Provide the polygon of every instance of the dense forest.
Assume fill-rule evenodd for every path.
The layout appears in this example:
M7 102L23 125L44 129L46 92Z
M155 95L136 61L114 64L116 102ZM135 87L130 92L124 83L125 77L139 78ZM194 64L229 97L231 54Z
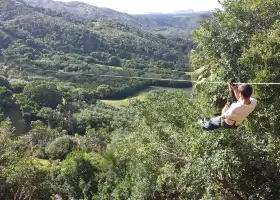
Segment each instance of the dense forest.
M149 23L155 23L170 33L163 34L151 29L121 20L126 14L91 7L102 14L89 16L94 10L84 14L75 14L79 6L70 9L63 3L58 3L56 9L45 6L55 1L38 1L0 0L0 47L1 51L0 102L0 199L28 200L71 199L98 200L127 200L192 199L243 200L252 199L274 200L280 198L280 122L280 85L255 85L253 95L259 102L256 110L238 129L226 130L221 129L205 133L197 122L200 117L210 117L224 106L227 96L225 85L210 85L207 81L226 81L232 77L238 82L280 82L280 23L280 2L273 0L226 0L222 2L223 9L206 16L194 15L202 21L189 39L188 21L184 21L184 17L174 19L170 16L129 16L133 19L149 19ZM143 101L132 99L127 106L115 107L101 102L100 99L117 99L129 96L134 92L151 85L161 85L179 87L190 87L190 84L176 85L176 83L122 79L110 79L99 75L111 75L185 79L190 78L200 82L193 86L192 94L176 91L160 91L152 93ZM173 28L179 28L186 36L172 34Z

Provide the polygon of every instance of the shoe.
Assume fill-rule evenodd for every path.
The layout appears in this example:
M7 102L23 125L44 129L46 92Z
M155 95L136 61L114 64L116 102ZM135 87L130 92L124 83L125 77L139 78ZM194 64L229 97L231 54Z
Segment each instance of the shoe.
M199 118L198 123L200 126L204 126L204 119L200 119Z
M205 124L209 121L205 118L201 119L199 119L198 122L200 126L205 126Z

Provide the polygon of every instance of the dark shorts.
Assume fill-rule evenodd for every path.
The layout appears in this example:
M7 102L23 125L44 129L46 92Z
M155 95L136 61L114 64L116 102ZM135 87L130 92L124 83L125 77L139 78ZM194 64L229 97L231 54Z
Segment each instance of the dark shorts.
M204 119L203 125L203 129L206 130L213 130L223 127L221 128L230 129L238 128L234 125L228 125L222 118L218 117L215 117L209 120Z
M234 125L228 125L222 118L221 121L221 127L227 129L232 129L237 127Z

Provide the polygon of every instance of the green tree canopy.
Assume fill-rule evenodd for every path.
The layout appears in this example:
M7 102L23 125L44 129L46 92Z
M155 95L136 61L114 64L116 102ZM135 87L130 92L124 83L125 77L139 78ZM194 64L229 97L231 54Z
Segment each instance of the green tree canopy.
M62 96L58 88L55 83L43 82L35 82L28 84L24 89L22 94L25 98L28 104L29 100L37 104L38 106L43 107L49 107L54 109L60 104L62 104Z

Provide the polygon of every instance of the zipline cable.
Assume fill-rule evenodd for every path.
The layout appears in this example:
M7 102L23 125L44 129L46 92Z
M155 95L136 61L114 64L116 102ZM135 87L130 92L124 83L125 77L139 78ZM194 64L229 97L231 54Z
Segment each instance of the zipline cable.
M226 85L229 83L223 82L208 81L202 82L204 81L195 81L179 79L168 79L154 78L136 77L121 76L105 75L100 75L100 77L115 78L132 79L149 80L165 81L176 82L183 82L196 83L200 83L207 84L205 83L214 84L222 84ZM233 83L238 85L242 84L259 85L280 85L280 83Z

